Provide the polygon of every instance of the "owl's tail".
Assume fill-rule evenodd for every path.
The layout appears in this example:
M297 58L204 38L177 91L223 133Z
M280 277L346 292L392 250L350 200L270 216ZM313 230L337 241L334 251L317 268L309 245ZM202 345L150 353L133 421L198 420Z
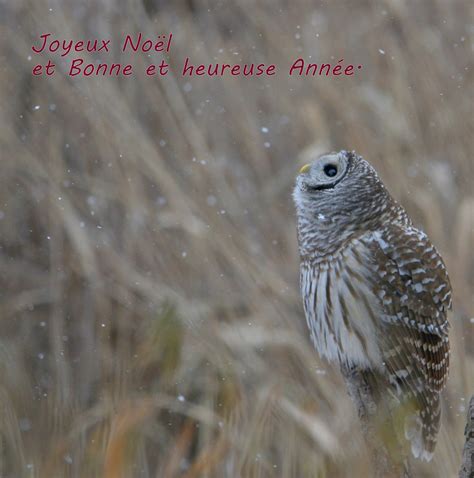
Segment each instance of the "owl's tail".
M411 448L413 456L422 460L429 461L432 459L437 440L437 437L440 426L441 411L439 393L435 392L429 392L425 391L423 403L418 411L408 417L405 422L405 436L411 443Z

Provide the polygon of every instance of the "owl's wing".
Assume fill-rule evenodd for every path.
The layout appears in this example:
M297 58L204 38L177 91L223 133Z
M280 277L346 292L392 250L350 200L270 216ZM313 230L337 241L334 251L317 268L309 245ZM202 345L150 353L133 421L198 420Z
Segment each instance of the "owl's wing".
M412 427L406 433L411 440L414 455L429 459L435 447L440 417L439 393L445 386L449 367L448 311L451 307L451 287L445 266L439 254L424 233L412 227L404 228L390 225L382 232L376 232L366 236L363 241L370 251L373 285L374 291L382 306L382 314L379 332L381 350L390 381L400 397L411 399L417 411L417 417Z

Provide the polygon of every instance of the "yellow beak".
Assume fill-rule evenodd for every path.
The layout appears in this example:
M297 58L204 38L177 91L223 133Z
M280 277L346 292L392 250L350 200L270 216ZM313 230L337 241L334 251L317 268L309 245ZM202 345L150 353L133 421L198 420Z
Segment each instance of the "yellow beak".
M299 172L300 174L305 173L309 170L311 165L310 164L306 164L300 168Z

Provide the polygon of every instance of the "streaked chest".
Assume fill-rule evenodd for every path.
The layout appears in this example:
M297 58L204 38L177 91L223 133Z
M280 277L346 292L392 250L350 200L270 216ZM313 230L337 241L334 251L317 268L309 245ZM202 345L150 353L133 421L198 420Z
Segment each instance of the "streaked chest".
M300 270L301 290L307 323L312 341L321 356L329 360L350 365L355 364L365 366L381 366L382 360L377 338L378 327L376 322L379 318L381 312L379 302L372 290L362 270L361 257L350 247L330 261L312 265L307 261L302 262Z

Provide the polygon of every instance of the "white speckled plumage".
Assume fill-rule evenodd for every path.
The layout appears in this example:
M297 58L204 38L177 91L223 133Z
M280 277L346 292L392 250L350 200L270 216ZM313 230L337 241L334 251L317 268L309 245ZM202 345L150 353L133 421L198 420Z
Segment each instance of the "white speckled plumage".
M325 155L315 160L298 176L293 195L297 211L299 248L301 260L300 283L306 317L312 341L322 357L345 366L371 370L379 376L381 386L387 386L400 403L411 401L415 406L415 413L407 417L406 436L416 457L429 460L434 450L440 419L439 395L446 382L449 364L448 311L451 307L451 288L444 263L425 233L415 228L405 211L390 195L370 164L353 152L342 151Z

